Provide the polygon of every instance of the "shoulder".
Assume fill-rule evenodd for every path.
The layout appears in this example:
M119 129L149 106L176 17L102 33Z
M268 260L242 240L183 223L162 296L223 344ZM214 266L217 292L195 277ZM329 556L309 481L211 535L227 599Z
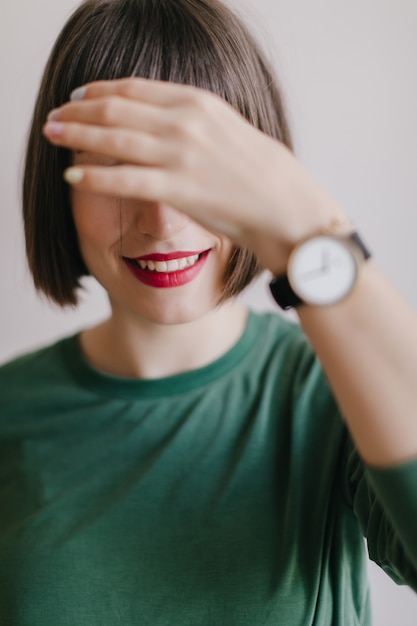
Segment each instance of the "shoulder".
M49 345L23 353L11 359L0 365L0 378L1 382L6 382L14 379L24 373L32 370L36 370L38 366L41 366L52 359L56 358L57 350L62 340Z
M259 364L261 379L264 384L268 381L279 388L280 392L286 394L291 402L293 409L297 407L307 408L320 413L337 412L334 396L320 362L300 324L275 313L257 314L259 329L255 349L256 360Z
M12 403L18 403L24 400L26 404L30 401L31 397L36 395L38 397L48 389L59 386L60 382L66 377L66 370L63 355L63 346L74 339L74 337L67 337L54 343L18 356L1 365L0 366L0 412Z
M262 334L279 343L285 342L296 343L306 341L306 337L298 323L284 316L278 312L262 312L251 310L250 317L253 322L253 326L256 327L258 333Z
M304 377L312 369L320 369L320 365L307 337L298 323L287 318L278 313L251 313L255 319L258 331L257 335L256 348L260 358L262 353L270 363L274 362L289 374Z

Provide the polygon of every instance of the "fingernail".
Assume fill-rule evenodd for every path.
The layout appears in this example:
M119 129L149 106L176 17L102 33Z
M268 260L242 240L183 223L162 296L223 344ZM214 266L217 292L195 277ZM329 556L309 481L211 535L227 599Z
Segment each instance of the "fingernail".
M60 117L60 110L61 109L57 108L50 111L47 116L47 120L49 121L58 120Z
M79 87L72 91L70 95L70 99L71 101L75 101L82 100L84 97L86 93L86 87Z
M70 167L65 170L63 176L66 182L70 184L74 184L78 183L82 180L84 176L84 172L81 168L75 167Z
M51 137L59 137L63 132L64 128L64 124L60 122L52 121L51 122L47 122L44 129L46 134L50 136Z

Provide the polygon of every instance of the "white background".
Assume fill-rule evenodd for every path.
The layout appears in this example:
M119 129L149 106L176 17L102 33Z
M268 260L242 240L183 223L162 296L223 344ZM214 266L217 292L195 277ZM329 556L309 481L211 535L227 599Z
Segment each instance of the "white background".
M415 273L417 266L416 232L417 228L417 126L415 117L417 110L417 3L412 0L245 0L233 0L233 4L250 23L268 51L283 84L298 157L334 195L357 225L380 265L416 309L417 303ZM24 142L38 84L48 53L59 30L77 3L72 0L0 0L0 75L2 84L0 106L0 363L27 349L36 347L90 324L105 316L108 308L102 289L90 281L87 294L78 310L61 311L35 296L25 263L20 208L20 182ZM397 588L376 566L370 565L375 626L415 626L417 622L417 596L407 588ZM273 308L263 280L248 290L244 299L255 309Z

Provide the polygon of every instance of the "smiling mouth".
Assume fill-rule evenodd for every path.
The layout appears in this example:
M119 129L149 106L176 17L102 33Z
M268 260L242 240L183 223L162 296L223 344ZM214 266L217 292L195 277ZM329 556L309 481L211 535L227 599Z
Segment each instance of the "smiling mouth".
M194 266L208 251L201 253L168 260L136 259L126 258L126 260L142 270L157 273L169 273L176 272L187 269Z
M165 254L156 253L136 258L123 257L123 259L129 269L136 279L148 286L156 288L178 287L194 280L200 273L209 255L211 249L198 252L190 251L176 252Z

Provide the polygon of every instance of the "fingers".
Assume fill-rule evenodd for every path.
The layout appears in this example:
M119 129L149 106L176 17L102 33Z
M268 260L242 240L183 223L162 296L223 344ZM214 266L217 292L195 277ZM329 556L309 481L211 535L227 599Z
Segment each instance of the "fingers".
M151 134L166 134L172 130L174 122L165 110L163 115L159 108L151 105L125 99L118 95L110 95L105 97L83 101L76 101L65 104L58 109L53 110L48 116L48 120L65 122L72 121L87 124L106 126L122 126L129 129L141 131Z
M51 143L65 147L74 151L84 151L92 155L102 155L109 158L110 162L106 164L106 159L100 158L100 165L114 164L114 161L151 166L169 166L175 158L172 152L171 145L168 140L162 141L154 136L125 129L117 129L70 122L53 121L47 123L42 130Z
M165 81L159 81L134 77L120 79L100 81L90 83L77 89L72 94L71 101L94 99L117 95L123 98L135 100L160 106L174 106L184 103L184 101L195 96L199 89L192 86Z
M68 168L64 173L64 179L77 190L93 192L105 195L129 198L139 198L149 201L165 201L166 176L162 170L145 168L134 167L127 165L106 168L91 166L77 166Z
M44 134L52 143L76 150L80 150L107 155L125 162L154 164L170 162L166 158L169 151L169 143L182 138L184 131L184 122L188 122L192 117L190 109L192 104L202 99L201 91L193 87L191 97L187 86L159 81L129 78L125 79L91 83L81 89L81 100L79 94L76 99L49 113L47 123L43 129ZM151 136L163 138L165 146L165 160L157 149L157 142L152 142ZM170 109L167 104L177 105L185 100L188 106L175 106ZM149 98L148 102L139 99Z

